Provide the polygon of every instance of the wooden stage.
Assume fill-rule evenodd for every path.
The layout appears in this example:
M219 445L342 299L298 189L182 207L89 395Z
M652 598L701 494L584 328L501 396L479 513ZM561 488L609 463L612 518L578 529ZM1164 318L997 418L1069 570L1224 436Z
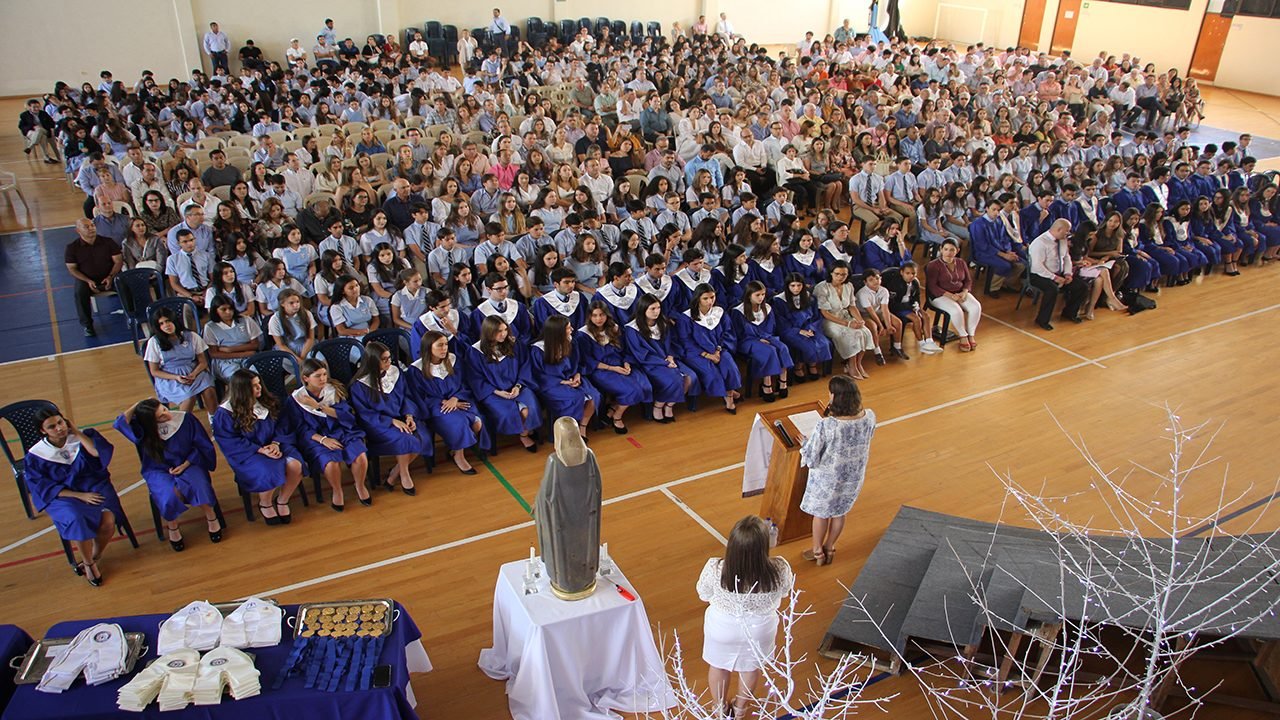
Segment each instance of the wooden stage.
M1221 275L1158 295L1159 309L1130 318L1099 309L1097 320L1044 333L1034 327L1031 308L1014 311L1014 298L982 299L987 313L974 354L919 355L872 369L862 393L881 419L864 492L852 512L835 564L821 568L801 563L802 541L781 547L816 614L802 623L798 643L815 660L819 640L871 547L902 504L986 520L998 518L1003 494L994 473L1010 471L1025 484L1046 483L1059 492L1087 488L1090 476L1056 422L1086 441L1105 468L1123 467L1132 460L1157 468L1167 462L1163 410L1167 402L1190 422L1210 419L1226 425L1215 446L1220 458L1192 491L1194 502L1212 504L1228 466L1230 489L1250 499L1271 495L1280 463L1280 350L1272 344L1280 324L1280 263L1228 278ZM508 446L474 477L461 476L446 459L430 477L417 470L418 496L378 492L370 509L351 501L342 515L315 501L288 527L246 523L228 470L221 466L214 479L229 521L222 545L210 545L197 512L188 515L186 551L179 557L155 537L133 450L108 426L122 408L151 392L141 361L127 345L0 366L0 404L33 397L54 400L80 425L100 428L118 447L112 471L142 548L116 542L102 564L106 582L96 590L70 572L46 518L26 521L6 478L0 486L0 622L19 624L36 637L61 619L172 611L193 599L228 600L258 593L291 602L376 596L402 601L419 625L436 670L413 680L423 718L506 718L503 684L487 679L476 666L477 654L490 643L493 586L500 564L526 555L535 535L525 505L535 496L544 458ZM620 567L632 579L666 644L678 630L698 685L706 685L700 656L702 611L693 585L706 558L721 553L723 538L737 519L759 509L759 499L739 497L746 436L759 400L751 400L733 417L711 401L667 427L628 417L631 434L596 433L592 439L605 483L604 537ZM68 225L78 216L81 200L54 171L26 162L15 131L0 137L0 161L19 174L44 227ZM1280 100L1210 90L1210 124L1280 137ZM925 718L931 714L910 679L890 679L868 690L871 695L902 693L888 708L895 718ZM825 398L825 384L796 385L787 403ZM1207 706L1198 717L1251 720L1253 713ZM0 208L4 231L29 226L26 216ZM0 101L0 116L15 120L21 100ZM1247 679L1231 675L1226 684L1245 686Z

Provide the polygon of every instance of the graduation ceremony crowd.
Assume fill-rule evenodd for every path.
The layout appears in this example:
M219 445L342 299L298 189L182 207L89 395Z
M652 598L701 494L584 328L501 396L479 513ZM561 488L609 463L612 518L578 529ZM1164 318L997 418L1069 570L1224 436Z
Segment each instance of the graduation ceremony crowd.
M625 413L660 423L676 422L676 405L701 397L733 414L748 390L770 403L836 367L858 380L878 367L944 351L947 332L933 333L931 313L945 315L959 352L975 352L984 296L1020 291L1039 301L1038 325L1049 331L1059 295L1063 321L1092 320L1097 304L1130 313L1153 306L1150 295L1212 273L1214 284L1273 261L1280 246L1280 199L1273 179L1255 172L1247 134L1218 147L1187 142L1202 109L1195 82L1125 55L1084 59L934 42L873 42L844 26L777 59L737 35L726 18L661 37L614 36L582 27L573 39L546 43L459 41L461 79L418 43L371 35L361 47L326 23L310 54L295 42L278 61L246 44L237 73L228 69L229 39L214 25L203 41L217 69L165 82L154 76L56 88L22 115L28 150L61 162L87 200L67 255L86 332L94 333L89 301L128 269L160 271L168 294L194 300L204 318L202 331L170 307L157 312L143 354L157 394L124 412L115 427L137 446L175 550L183 544L175 520L187 506L203 506L212 536L221 537L208 481L217 456L194 407L209 409L216 445L269 525L289 523L289 502L305 474L325 476L335 511L344 508L341 473L349 467L360 504L383 483L414 494L410 463L433 456L437 436L461 472L474 473L465 451L486 451L503 434L533 452L544 421L573 416L584 437L595 428L627 433ZM63 537L81 544L90 582L117 499L107 476L111 444L53 414L27 473L37 505L50 511ZM341 383L312 351L325 338L359 339L389 328L404 330L411 358L393 340L363 343L353 375ZM301 367L302 385L277 398L245 364L264 348L289 353ZM388 476L369 480L370 454L396 458Z

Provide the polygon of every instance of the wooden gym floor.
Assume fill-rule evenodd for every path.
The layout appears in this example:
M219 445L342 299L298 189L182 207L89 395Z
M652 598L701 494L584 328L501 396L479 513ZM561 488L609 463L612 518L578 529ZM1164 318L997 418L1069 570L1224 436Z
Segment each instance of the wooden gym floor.
M1043 333L1034 327L1028 307L1015 312L1013 298L985 299L980 351L924 356L875 368L862 386L867 405L881 418L865 489L851 514L836 564L818 569L801 563L802 541L781 547L816 614L802 623L796 645L816 660L816 646L865 558L901 504L988 520L999 518L1002 497L996 471L1064 493L1088 488L1089 474L1054 421L1086 440L1105 468L1126 468L1131 461L1159 468L1168 460L1163 406L1175 406L1185 420L1226 423L1214 448L1220 458L1191 489L1192 502L1208 509L1229 466L1228 487L1247 501L1271 496L1276 484L1280 352L1270 343L1280 322L1280 301L1273 295L1280 269L1274 265L1162 292L1157 310L1126 318L1100 309L1095 321ZM245 523L231 474L222 466L214 477L229 523L222 545L209 545L197 513L189 514L186 552L178 558L150 530L149 510L133 451L108 427L120 409L151 392L139 359L127 345L0 365L0 404L41 397L58 403L78 425L99 427L118 448L112 471L142 547L115 542L102 565L107 582L96 590L70 572L47 519L25 520L13 490L0 487L0 591L0 622L19 624L35 637L60 620L170 611L198 598L219 601L259 593L285 602L387 596L403 602L418 623L436 669L413 680L422 718L506 718L504 686L485 677L474 663L490 642L493 586L499 564L525 556L535 537L527 506L537 492L543 459L508 446L474 477L463 477L445 460L433 476L417 471L418 496L378 493L372 509L348 502L350 512L335 515L322 502L304 510L295 502L296 523L285 528ZM604 541L639 593L665 645L679 632L697 684L706 683L700 655L702 611L693 586L705 558L721 553L723 538L737 519L759 509L759 500L740 498L741 462L756 400L731 417L707 401L696 415L681 410L675 426L658 426L629 417L630 435L595 434L593 440L605 481ZM68 226L80 213L81 195L67 188L59 172L25 161L16 132L0 137L0 167L17 172L41 227ZM1209 125L1280 138L1280 99L1209 89ZM872 696L902 693L888 708L897 718L929 717L924 701L909 679L890 679L867 690ZM30 228L33 216L5 207L0 230ZM795 386L789 403L825 397L822 384ZM21 99L0 101L0 116L15 122ZM1226 681L1252 692L1245 675L1231 671ZM1226 718L1226 708L1208 706L1200 717Z

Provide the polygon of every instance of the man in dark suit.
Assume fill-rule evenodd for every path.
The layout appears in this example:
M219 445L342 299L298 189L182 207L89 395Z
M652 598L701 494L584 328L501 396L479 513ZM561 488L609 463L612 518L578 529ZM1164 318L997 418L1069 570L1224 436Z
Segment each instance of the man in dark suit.
M52 139L55 128L54 123L50 115L41 108L41 101L37 99L32 99L27 102L27 109L19 115L19 129L25 138L24 153L29 155L36 146L40 147L44 154L46 163L53 164L60 163L59 155Z

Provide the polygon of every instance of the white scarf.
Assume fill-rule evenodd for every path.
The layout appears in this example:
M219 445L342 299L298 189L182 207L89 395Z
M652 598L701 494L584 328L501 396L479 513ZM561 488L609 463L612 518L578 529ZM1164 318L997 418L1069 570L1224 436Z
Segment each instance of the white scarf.
M850 255L844 253L835 242L832 238L823 243L822 247L826 248L833 257L837 260L843 260L847 262L852 259Z
M269 414L267 409L259 402L255 402L252 413L258 420L266 419ZM234 415L234 411L229 400L219 406Z
M806 253L792 253L790 257L800 264L806 267L811 267L817 254L811 250Z
M439 317L433 311L428 311L419 317L419 320L427 331L433 331L438 332L444 335L449 339L453 338L455 333L450 332L442 325ZM459 312L455 309L451 309L447 315L449 320L455 329L459 327Z
M167 441L181 428L187 413L182 411L172 411L170 421L161 423L157 423L157 428L158 434L161 440Z
M656 287L650 277L647 273L635 280L635 284L645 290L646 294L651 294L655 296L661 301L665 300L671 289L671 278L666 275L661 276Z
M383 394L390 394L394 389L400 377L400 369L393 364L382 376L380 382L381 390ZM372 386L368 377L361 377L360 382L371 388Z
M309 405L304 403L302 399L310 397L308 390L304 387L300 387L290 395L301 409L315 416L324 417L325 413L320 409L314 408ZM335 388L331 385L326 385L321 392L321 396L318 401L319 405L323 408L332 407L337 401Z
M651 329L649 334L647 334L639 327L637 322L633 320L627 324L627 327L631 328L641 335L641 336L651 340L662 340L662 331L660 327L655 325Z
M628 284L624 289L620 291L611 283L607 283L599 291L607 302L618 308L625 310L630 308L634 303L638 297L639 293L637 286L633 283Z
M44 460L60 464L69 465L75 461L81 449L81 441L73 435L69 435L61 448L52 445L47 438L41 440L31 448L28 452Z
M764 305L762 303L760 310L748 314L745 303L734 308L739 312L754 325L760 325L767 319L768 315Z
M486 317L496 316L502 318L509 326L512 322L518 313L518 304L509 298L505 301L506 305L506 309L503 313L499 313L493 305L493 301L491 298L481 303L478 307L479 311Z
M567 300L561 300L555 291L542 295L541 298L560 314L566 317L570 316L577 310L582 298L582 294L577 291L572 291Z
M698 324L710 330L715 330L719 325L723 317L723 308L714 305L711 309L694 321ZM685 310L684 315L691 317L691 310Z
M690 272L688 268L682 269L675 274L690 290L694 289L698 284L709 284L711 279L711 271L705 267L697 276Z
M452 374L448 371L443 363L432 363L429 367L429 371L430 376L438 379L445 379ZM412 363L412 366L420 371L424 370L423 369L424 358L421 358ZM456 357L454 353L449 353L448 358L449 367L456 367Z

